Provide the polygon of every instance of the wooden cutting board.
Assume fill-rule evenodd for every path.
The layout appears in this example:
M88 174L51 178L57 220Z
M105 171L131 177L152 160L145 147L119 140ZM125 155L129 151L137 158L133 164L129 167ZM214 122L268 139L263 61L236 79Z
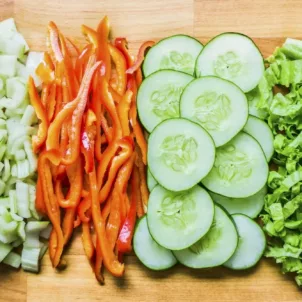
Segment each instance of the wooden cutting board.
M258 45L265 56L269 55L275 47L283 42L285 37L302 37L301 1L297 0L243 0L113 0L0 0L0 20L9 17L14 17L21 32L34 50L45 50L45 35L47 23L51 20L55 21L65 35L70 36L80 43L84 41L80 32L80 25L84 23L89 26L96 27L99 21L105 14L109 16L112 28L112 36L124 36L128 38L131 50L135 53L139 45L145 40L157 40L166 36L179 33L192 35L205 42L215 35L225 31L239 31L252 37ZM79 234L77 234L64 256L69 266L63 273L53 270L47 255L43 260L40 275L30 274L0 266L0 301L98 301L192 301L215 302L285 302L302 301L302 296L290 276L283 276L273 261L263 259L257 268L244 272L233 272L222 268L207 270L195 270L187 269L179 265L166 272L152 272L143 267L133 255L126 258L126 273L124 278L118 280L106 274L106 286L100 286L95 280L84 254Z

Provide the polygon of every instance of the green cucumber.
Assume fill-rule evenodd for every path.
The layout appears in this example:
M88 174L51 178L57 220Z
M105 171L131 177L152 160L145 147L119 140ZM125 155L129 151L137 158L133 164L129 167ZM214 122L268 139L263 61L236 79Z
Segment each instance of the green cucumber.
M210 41L205 46L197 59L196 66L196 73L197 77L213 75L232 81L237 85L245 92L251 91L253 89L257 86L264 73L264 62L261 54L258 48L250 38L240 33L224 33L215 37Z
M180 106L180 111L181 117L187 118L198 123L207 130L214 140L216 147L226 144L229 141L244 127L248 118L248 107L247 98L240 88L231 82L214 76L207 76L195 80L188 84L181 97Z
M149 168L156 181L168 190L175 191L181 191L192 188L196 184L209 173L213 165L215 156L215 147L212 139L208 133L199 125L186 119L178 118L180 119L170 119L163 122L156 127L151 134L148 141L148 158Z
M162 70L154 73L147 77L140 86L137 97L137 109L141 122L148 132L150 132L161 122L167 119L179 117L179 102L182 91L187 84L193 80L193 77L184 73L171 70Z
M252 218L256 218L261 211L264 205L264 199L267 193L267 186L265 185L260 191L253 195L249 197L243 198L232 198L224 196L211 192L209 192L214 202L218 203L222 206L231 214L235 214L237 213L244 214Z
M248 197L257 193L266 183L268 176L268 165L264 154L258 142L248 134L241 132L234 138L224 146L217 148L214 166L208 175L202 180L202 184L209 190L215 193L229 197L238 198Z
M204 189L199 186L196 186L189 190L181 192L175 192L169 191L158 185L152 190L149 198L148 205L147 218L149 230L151 235L157 243L166 248L172 250L178 250L186 248L190 246L206 234L210 228L214 217L214 204L209 194Z
M166 69L170 69L184 72L193 75L194 71L195 63L196 59L203 47L203 45L197 40L189 36L185 35L175 35L161 40L149 50L145 58L143 65L143 72L145 77L158 70Z
M229 268L236 270L246 269L256 265L258 263L264 252L266 247L266 239L263 231L257 223L248 217L244 215L240 214L234 214L232 216L236 225L239 236L239 241L238 246L234 254L224 265Z
M272 131L266 122L265 122L258 118L253 116L249 116L248 120L245 126L244 127L243 131L250 135L256 139L260 145L265 155L268 162L269 162L272 157L274 153L274 137Z
M148 190L151 192L156 185L158 184L156 180L154 178L151 172L150 173L150 169L147 169L147 182Z
M185 249L173 252L179 262L186 266L193 268L206 268L219 266L226 262L234 253L237 247L238 241L238 234L234 223L231 217L221 207L216 205L215 208L215 214L213 224L206 235L190 247Z
M167 269L175 265L177 261L175 257L171 251L159 245L151 236L148 229L147 219L145 215L138 223L134 234L133 241L133 245L134 251L139 260L147 267L153 270L162 270Z

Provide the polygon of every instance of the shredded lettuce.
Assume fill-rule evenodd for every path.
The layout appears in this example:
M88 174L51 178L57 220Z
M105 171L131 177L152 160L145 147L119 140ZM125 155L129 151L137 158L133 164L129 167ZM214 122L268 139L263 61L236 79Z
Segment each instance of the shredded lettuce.
M266 61L268 66L257 88L258 100L257 109L267 111L267 121L274 134L274 145L275 153L272 160L276 166L269 174L268 183L269 191L265 199L264 211L261 216L264 225L264 229L270 237L266 256L274 258L276 262L281 264L283 273L291 272L296 274L295 278L298 285L302 287L302 164L302 51L302 41L291 39L287 39L283 46L277 49ZM273 87L280 91L271 98Z

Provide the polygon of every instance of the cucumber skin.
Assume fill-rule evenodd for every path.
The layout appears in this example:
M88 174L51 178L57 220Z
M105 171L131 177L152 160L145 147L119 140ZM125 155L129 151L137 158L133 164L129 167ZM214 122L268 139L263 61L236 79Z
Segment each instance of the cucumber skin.
M193 77L197 76L196 75L196 65L197 59L201 52L205 46L197 39L189 35L183 34L176 34L162 39L157 42L156 44L151 47L151 49L155 47L160 43L162 42L178 36L185 37L192 39L199 43L202 47L201 51L200 52L196 58L195 63L194 72L192 76ZM145 66L144 68L145 58L141 68L143 74L143 78L145 78L145 70L144 72ZM145 57L146 59L148 54L148 52ZM152 72L150 75L153 74ZM155 72L157 72L156 70Z
M258 224L251 218L244 214L238 214L234 214L230 216L244 216L251 220L254 223L261 229L263 235L265 240L265 244L264 248L262 252L255 263L249 266L243 267L245 268L233 268L223 265L225 267L231 270L236 271L246 270L254 267L258 264L260 260L263 256L267 247L267 241L264 233L262 228L261 228L259 224ZM238 229L236 225L235 223L236 229ZM232 217L233 221L235 220ZM239 233L238 236L239 238Z
M135 251L135 246L133 243L133 250L136 256L139 260L140 263L145 267L151 270L156 271L166 271L170 269L176 265L177 263L178 265L178 260L175 256L173 252L174 251L171 251L176 261L175 262L172 266L161 269L160 268L158 269L152 268L148 266L147 266L140 260ZM147 217L146 213L145 215L138 219L135 226L134 235L141 221L145 218L146 220L149 233L153 240L158 244L154 239L151 234L149 230L148 222Z
M215 210L215 206L219 207L220 209L224 211L233 224L235 228L237 235L237 240L236 249L235 247L233 254L225 261L228 261L234 254L235 253L239 243L239 235L237 227L233 218L232 215L230 215L224 207L218 204L213 201L214 205L214 212ZM212 266L201 268L194 267L190 267L188 268L196 270L199 269L205 269L222 266L223 264L223 263L221 264L216 266L210 267ZM184 264L176 257L175 252L177 252L172 250L172 252L179 263L185 266L185 267L189 267ZM215 211L214 213L214 218L215 216ZM204 237L206 235L205 233ZM200 237L199 241L201 239ZM196 243L198 241L197 239Z
M248 36L242 33L234 32L224 32L214 37L207 42L202 49L197 58L195 64L195 68L194 75L196 78L197 72L197 62L199 57L202 52L206 47L209 43L217 38L218 38L222 35L229 34L234 34L243 36L249 39L254 45L260 54L263 60L263 73L265 70L265 65L264 63L265 61L261 52L259 48L253 40ZM244 94L249 92L258 86L255 86L254 88L246 92L244 92Z

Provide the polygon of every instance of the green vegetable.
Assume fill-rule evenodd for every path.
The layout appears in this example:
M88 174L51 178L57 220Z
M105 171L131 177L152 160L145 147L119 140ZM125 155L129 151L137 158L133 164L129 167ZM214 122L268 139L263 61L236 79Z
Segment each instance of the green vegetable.
M301 118L302 106L302 41L291 39L287 39L283 46L275 50L274 54L267 59L268 67L258 86L259 99L258 108L266 110L268 114L267 121L274 134L274 146L275 152L272 160L277 166L277 171L271 171L269 175L268 182L269 192L265 198L265 204L263 214L261 215L264 225L264 229L271 238L268 243L267 257L275 258L277 263L282 264L282 273L293 272L296 274L296 281L299 286L302 286L302 175L302 122ZM271 101L272 88L277 85L284 86L284 93L278 92Z

